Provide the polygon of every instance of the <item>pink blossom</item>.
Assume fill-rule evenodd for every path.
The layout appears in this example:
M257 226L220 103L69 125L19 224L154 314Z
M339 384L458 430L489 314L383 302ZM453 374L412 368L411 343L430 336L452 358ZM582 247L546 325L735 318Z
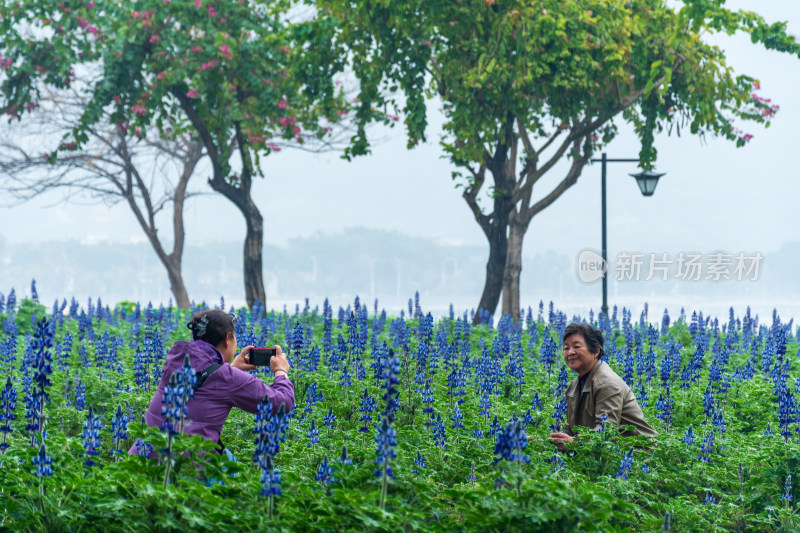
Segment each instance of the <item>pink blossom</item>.
M429 47L433 46L432 45L431 41L427 40L423 40L422 43L423 44Z
M285 99L281 99L278 104L278 108L283 109L285 109L287 106L287 102Z
M337 115L341 117L343 117L348 114L346 110L339 109L341 110L337 110Z
M189 98L198 98L199 96L198 92L194 89L192 89L186 93L186 96Z
M0 61L0 68L2 68L2 70L8 70L13 64L13 60L9 58L5 58L1 60Z
M201 72L207 69L212 68L217 65L218 62L215 60L211 60L213 61L205 62L198 68L198 72Z
M97 35L98 31L97 27L93 26L89 26L87 29L87 32L93 35Z
M228 46L224 44L223 44L219 46L219 48L220 52L228 59L232 58L231 57L231 53Z
M77 18L79 27L83 29L85 29L89 24L88 20L82 17L78 16Z
M281 151L281 148L275 144L270 142L266 143L266 146L272 150L272 151L279 152Z
M195 7L199 8L202 7L202 0L195 0Z
M280 125L284 127L286 127L289 125L288 120L286 117L281 117L279 120Z
M202 50L202 47L200 46L195 46L191 48L191 52L198 52Z
M142 136L142 131L140 127L136 127L138 128L135 128L135 136L141 138Z
M295 126L293 130L293 134L296 136L299 136L301 132L301 128L299 126Z
M140 116L146 115L147 111L143 106L139 104L135 104L130 108L133 113Z
M751 134L745 134L742 138L743 141L745 142L749 142L753 137L753 135Z
M43 152L41 156L42 158L47 159L50 157L50 153L48 152Z
M96 5L94 1L90 1L87 3L87 7L90 9L92 9Z
M155 77L160 80L164 78L165 77L167 73L165 72L161 72Z
M29 102L25 104L25 109L28 110L32 110L36 108L37 106L37 105L31 102Z
M161 38L159 34L153 34L149 39L149 43L151 44L155 44L160 41Z
M134 11L132 14L133 18L137 19L140 18L141 18L141 13L138 11Z

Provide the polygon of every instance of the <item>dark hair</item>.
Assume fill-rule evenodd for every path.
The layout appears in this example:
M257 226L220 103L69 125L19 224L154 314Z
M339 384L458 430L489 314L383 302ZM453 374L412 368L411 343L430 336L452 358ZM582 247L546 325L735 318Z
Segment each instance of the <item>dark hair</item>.
M235 335L234 317L224 311L216 310L207 310L199 313L193 316L186 327L191 330L193 340L202 340L214 346L216 346L226 339L229 333Z
M600 351L598 357L602 357L605 353L603 346L604 341L603 336L599 329L585 323L580 323L572 322L565 329L562 338L562 342L566 341L567 338L573 335L578 334L584 338L588 349L591 353L595 353L599 347Z

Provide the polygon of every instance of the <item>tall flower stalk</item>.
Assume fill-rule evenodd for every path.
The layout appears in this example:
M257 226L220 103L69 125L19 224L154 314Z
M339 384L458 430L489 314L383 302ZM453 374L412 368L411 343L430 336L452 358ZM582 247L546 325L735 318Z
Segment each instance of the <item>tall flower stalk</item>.
M12 383L11 376L8 376L6 383L0 395L0 431L3 435L2 442L0 445L0 454L5 454L10 445L7 443L8 435L12 433L11 421L16 418L15 411L16 407L17 393Z
M166 416L162 429L168 433L167 447L163 454L166 459L166 465L164 483L164 489L168 486L174 458L172 447L174 437L182 432L188 411L188 401L194 397L194 387L196 383L195 371L191 368L189 355L186 354L182 368L171 375L162 398L162 415Z
M262 486L261 495L268 497L268 513L271 520L274 515L274 504L275 496L281 495L281 476L280 471L274 464L274 456L280 451L280 443L285 440L285 433L288 426L288 416L284 412L284 407L280 406L277 414L273 414L273 407L266 395L260 403L255 418L255 424L254 428L256 449L253 459L262 471Z

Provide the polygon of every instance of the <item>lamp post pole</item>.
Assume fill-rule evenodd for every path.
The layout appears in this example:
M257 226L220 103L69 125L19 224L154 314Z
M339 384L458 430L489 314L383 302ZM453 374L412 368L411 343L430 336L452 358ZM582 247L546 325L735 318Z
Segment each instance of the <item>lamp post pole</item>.
M607 163L611 162L630 163L639 163L639 159L625 158L616 158L614 159L608 158L606 153L603 152L600 159L592 159L591 162L601 162L601 221L602 243L601 254L605 265L608 266L607 249L607 226L606 189ZM608 271L602 276L602 302L601 313L608 318L608 300L607 296L608 288Z

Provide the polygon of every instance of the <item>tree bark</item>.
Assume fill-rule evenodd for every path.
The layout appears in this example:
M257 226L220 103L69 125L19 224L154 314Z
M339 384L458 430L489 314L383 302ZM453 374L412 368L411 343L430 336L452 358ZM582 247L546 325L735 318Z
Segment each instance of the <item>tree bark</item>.
M522 250L524 238L529 224L522 220L518 213L514 211L510 218L507 251L502 286L502 315L510 314L516 324L520 322L520 278L522 267Z
M233 203L241 211L246 223L246 233L243 251L243 268L245 295L248 307L252 307L257 299L263 306L267 304L263 280L263 218L258 208L251 198L250 193L252 183L250 179L240 179L238 187L234 187L220 176L215 176L210 182L211 187Z
M222 160L230 159L232 148L225 146L218 146L190 99L180 90L172 90L174 95L201 138L212 164L213 176L209 183L213 190L221 194L235 205L245 218L246 230L243 252L243 270L245 297L248 305L251 309L257 299L265 307L267 303L263 280L263 217L251 197L252 177L252 163L245 148L243 135L237 123L234 142L242 158L242 170L235 186L229 182L223 169Z
M166 252L158 235L155 220L156 210L147 187L133 163L124 133L119 134L120 143L116 152L125 162L126 181L122 193L151 244L157 256L167 271L171 291L175 299L175 304L182 309L190 309L190 302L182 275L182 256L185 240L185 229L183 217L183 211L188 183L198 163L203 155L202 145L198 143L186 142L186 150L179 158L183 164L181 176L172 195L173 211L173 248L170 254ZM137 202L134 188L138 188L145 208L144 214Z
M485 310L494 313L498 305L503 287L504 274L507 257L508 238L507 233L507 223L500 222L492 225L491 231L486 234L489 244L489 256L486 266L486 275L484 288L478 306L478 310L473 321L477 325L480 321L480 311Z

